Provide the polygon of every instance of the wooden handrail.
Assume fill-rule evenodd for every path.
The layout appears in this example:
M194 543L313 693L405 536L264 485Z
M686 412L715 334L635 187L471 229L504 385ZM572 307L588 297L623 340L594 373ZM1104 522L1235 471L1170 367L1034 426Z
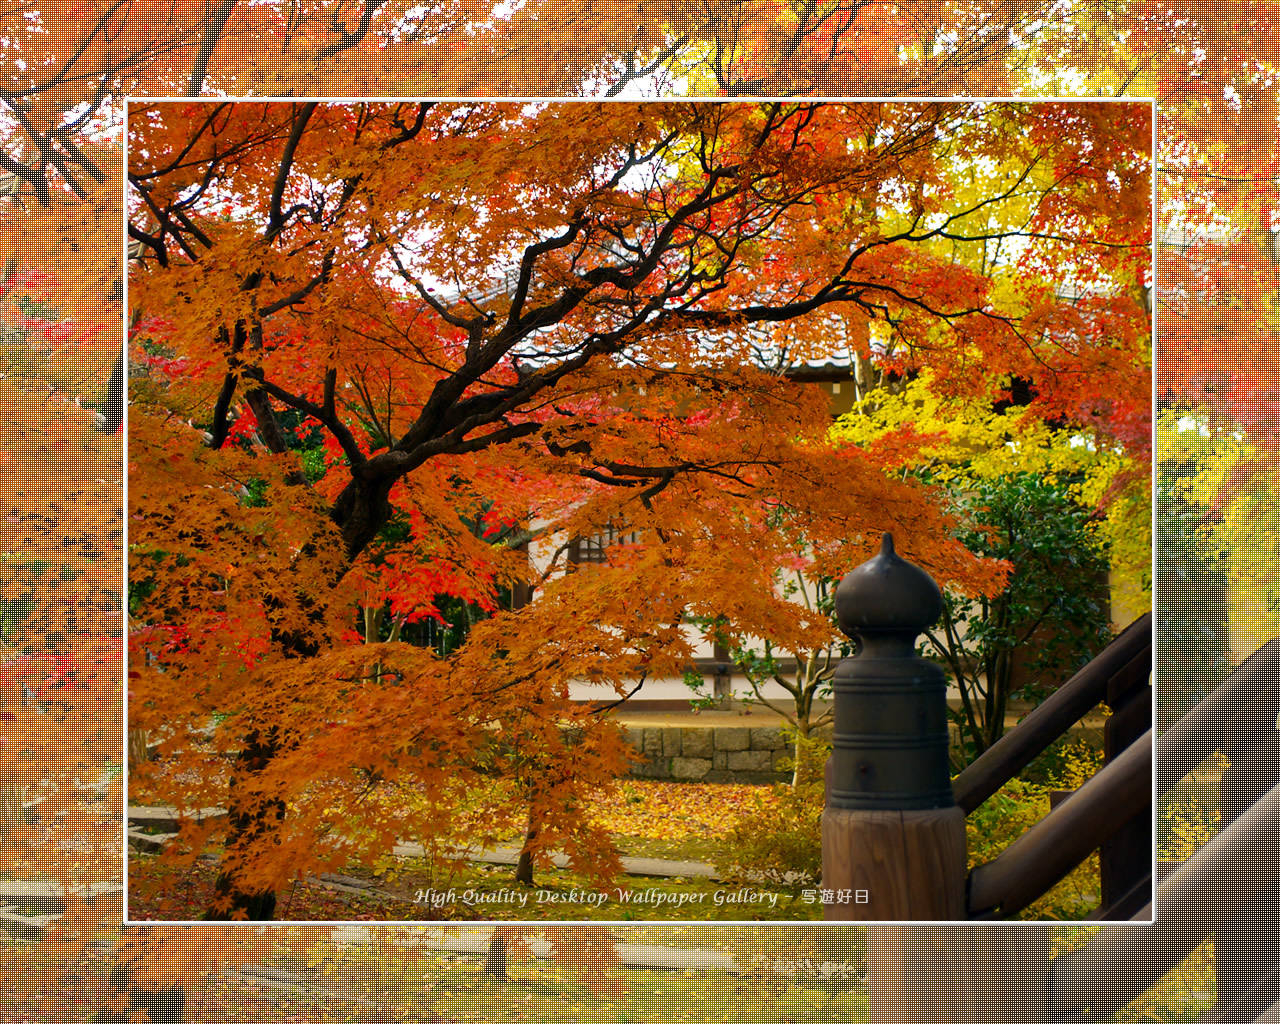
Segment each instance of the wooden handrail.
M1051 989L1055 1019L1070 1019L1070 1014L1089 1007L1088 1020L1100 1020L1122 1007L1183 961L1212 931L1239 915L1256 913L1260 896L1280 878L1280 865L1264 852L1272 849L1280 818L1280 785L1275 786L1161 883L1156 893L1160 912L1152 925L1109 926L1095 934L1084 947L1050 962ZM1138 916L1150 914L1147 906Z
M1160 737L1157 767L1158 793L1162 796L1176 783L1230 739L1274 725L1259 711L1280 694L1280 638L1266 643L1247 658L1193 708L1175 723Z
M1280 1003L1274 1002L1280 992L1280 967L1271 967L1274 960L1274 947L1268 947L1258 972L1241 992L1232 999L1224 992L1219 982L1217 1000L1213 1008L1199 1017L1197 1021L1206 1024L1275 1024L1280 1020ZM1217 951L1217 938L1215 935L1215 963L1223 963Z
M1151 802L1152 743L1149 730L1066 800L1014 842L994 860L970 871L968 907L971 916L999 909L1000 916L1009 917L1032 903Z
M1260 1015L1255 1018L1254 1024L1280 1024L1280 1002L1274 1003Z
M968 815L997 791L1105 697L1109 680L1128 669L1138 659L1150 660L1152 640L1151 613L1146 613L1131 624L1093 659L1022 720L1018 725L994 744L953 780L953 791L956 803Z

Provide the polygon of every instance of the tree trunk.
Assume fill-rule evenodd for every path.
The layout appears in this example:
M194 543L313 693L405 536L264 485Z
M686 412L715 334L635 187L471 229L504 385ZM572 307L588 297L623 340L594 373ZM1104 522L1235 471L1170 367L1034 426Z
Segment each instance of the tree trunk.
M228 823L222 862L212 898L202 918L209 921L229 920L269 921L273 919L277 895L271 890L252 888L242 883L243 866L237 863L256 845L280 829L286 814L286 803L281 799L271 799L248 805L240 794L254 791L245 783L264 772L285 744L275 724L249 730L232 769L227 805ZM316 657L320 649L319 640L302 633L290 631L272 634L286 658L304 660ZM310 596L304 598L312 623L320 624L325 603ZM300 556L306 558L312 551L305 545ZM274 604L269 598L265 603L269 612Z
M489 942L483 972L498 980L505 981L509 980L506 969L506 937L501 926L496 926Z
M0 789L0 834L14 827L24 825L23 804L24 787L16 784L1 784Z
M108 985L108 997L111 1001L111 1009L103 1008L94 1017L95 1024L128 1024L144 1020L153 1024L178 1024L182 1021L185 1007L185 989L178 985L169 986L155 990L148 990L133 985L130 968L124 965L118 965L111 970ZM138 1011L145 1011L145 1019Z
M533 844L537 837L538 831L533 820L533 814L531 810L526 836L517 863L514 881L531 887L535 885L533 871Z
M148 748L149 734L147 730L141 729L129 729L128 734L128 761L131 766L142 764L148 760Z
M245 887L241 884L238 872L228 868L229 863L234 863L235 855L247 851L264 836L279 828L284 819L286 807L283 800L267 801L255 807L246 807L235 795L242 790L239 781L263 771L280 748L270 729L265 739L256 730L247 737L245 747L237 756L230 789L228 829L221 870L215 884L214 897L204 913L204 920L235 920L272 921L276 904L275 891ZM229 898L229 905L219 909L218 904Z
M1007 713L1010 687L1012 663L1012 652L1005 650L999 652L992 663L992 670L988 678L988 694L986 726L981 753L995 744L1003 735L1005 718Z
M820 781L824 776L825 765L817 756L812 735L812 726L807 716L798 717L795 726L793 768L791 784L792 789L799 789L806 785Z

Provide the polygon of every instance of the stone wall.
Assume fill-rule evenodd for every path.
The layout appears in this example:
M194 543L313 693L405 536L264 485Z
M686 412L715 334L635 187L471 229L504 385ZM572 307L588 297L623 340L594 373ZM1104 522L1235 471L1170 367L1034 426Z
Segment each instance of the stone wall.
M632 746L643 758L633 762L631 775L635 778L689 782L766 783L789 781L790 774L781 768L780 763L791 756L792 752L779 727L635 727L626 727L627 737Z

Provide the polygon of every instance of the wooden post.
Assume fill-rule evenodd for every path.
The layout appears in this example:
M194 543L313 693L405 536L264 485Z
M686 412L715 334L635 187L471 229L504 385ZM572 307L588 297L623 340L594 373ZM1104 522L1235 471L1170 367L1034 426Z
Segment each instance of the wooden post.
M868 931L869 1024L1042 1024L1047 1020L1049 960L1049 928L1045 926L934 925L930 926L872 926Z
M843 921L964 920L966 863L965 813L955 805L950 781L945 679L939 667L914 655L915 637L937 619L942 609L941 593L932 579L922 570L896 555L891 534L885 533L880 554L849 573L836 590L836 614L842 631L859 641L859 654L840 663L834 677L834 738L822 824L822 880L825 919Z
M964 886L967 869L964 814L957 806L936 809L893 811L861 811L827 808L822 815L823 887L834 892L834 901L826 905L825 920L864 921L954 921L966 918Z

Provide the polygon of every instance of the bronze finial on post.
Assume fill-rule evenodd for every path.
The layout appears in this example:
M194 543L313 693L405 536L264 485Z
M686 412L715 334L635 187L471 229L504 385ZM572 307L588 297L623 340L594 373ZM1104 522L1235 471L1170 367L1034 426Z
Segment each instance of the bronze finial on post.
M836 615L841 630L858 642L858 654L841 662L834 676L834 735L826 804L822 818L823 886L827 920L964 920L964 887L967 863L963 812L955 805L951 788L945 676L939 667L915 655L915 638L937 620L942 610L942 592L925 571L897 555L891 534L884 533L880 553L847 574L835 592Z

